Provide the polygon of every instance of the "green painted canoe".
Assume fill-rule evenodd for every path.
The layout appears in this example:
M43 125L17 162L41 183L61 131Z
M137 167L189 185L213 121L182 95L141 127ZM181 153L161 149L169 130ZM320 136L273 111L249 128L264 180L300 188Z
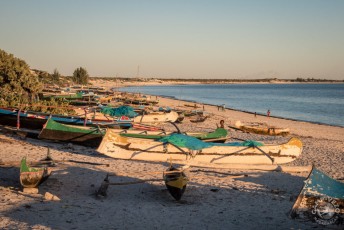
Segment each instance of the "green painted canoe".
M44 139L61 141L70 142L90 147L98 147L102 139L102 137L105 133L105 130L94 127L77 126L62 124L55 121L49 118L39 135L39 139Z
M126 130L126 132L124 132L120 133L121 136L135 138L152 139L156 140L161 138L173 134L170 132L148 131L142 132L143 131L138 132L133 130ZM184 133L187 135L195 137L202 140L206 140L213 139L213 140L224 139L227 137L228 133L226 129L221 128L217 128L214 132L196 133Z

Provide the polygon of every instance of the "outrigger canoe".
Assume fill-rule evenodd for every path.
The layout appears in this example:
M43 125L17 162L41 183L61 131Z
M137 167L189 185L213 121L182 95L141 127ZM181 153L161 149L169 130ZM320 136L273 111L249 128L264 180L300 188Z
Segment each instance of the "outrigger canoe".
M119 133L121 136L128 137L137 138L150 139L154 139L156 140L166 136L168 136L172 134L172 132L158 131L153 131L131 130L125 130L107 129L107 132ZM226 129L221 128L217 128L214 132L205 132L201 133L187 132L183 133L186 135L195 137L201 140L214 141L223 141L227 140L228 132Z
M37 168L39 167L31 167L27 165L26 157L23 157L21 162L20 171L20 184L25 188L34 188L36 187L46 179L49 175L50 174L47 167Z
M178 170L172 166L170 166L163 175L163 178L166 186L170 194L178 201L180 200L186 189L186 184L187 186L188 179L184 173L184 172Z
M49 118L44 126L38 137L41 139L55 140L59 141L70 142L90 147L98 147L102 140L102 138L105 133L105 129L95 128L97 127L78 126L62 124L55 121Z
M124 137L118 134L107 132L103 138L102 142L98 148L98 152L114 158L162 162L173 160L173 162L197 166L198 165L210 164L214 166L224 164L240 164L261 165L284 164L295 160L302 153L302 142L296 138L291 138L288 142L281 144L257 144L254 142L232 143L219 144L213 143L203 142L193 137L187 136L180 134L176 134L163 138L158 141L136 138L132 138ZM176 142L162 140L171 137L175 139L182 139ZM189 142L184 139L193 139Z
M179 117L178 113L174 111L172 111L168 113L158 112L148 113L150 114L138 116L134 118L134 122L139 123L149 123L168 122L175 122Z
M196 123L203 122L209 117L207 116L198 116L194 119L190 119L190 122Z
M253 133L267 135L275 136L276 135L287 135L290 133L290 129L288 128L284 128L280 127L270 126L265 123L248 123L243 124L239 121L238 120L235 124L235 127L243 131Z

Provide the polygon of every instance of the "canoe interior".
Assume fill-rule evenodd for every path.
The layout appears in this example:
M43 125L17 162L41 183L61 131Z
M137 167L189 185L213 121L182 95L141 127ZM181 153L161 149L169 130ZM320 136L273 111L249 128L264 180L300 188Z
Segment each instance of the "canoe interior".
M44 181L49 175L47 167L37 168L30 167L28 166L26 161L26 157L24 157L21 162L20 175L20 182L22 186L28 188L32 188L36 187Z
M172 197L178 201L180 200L184 193L185 192L188 179L184 173L179 171L175 168L171 166L171 167L166 170L168 173L164 174L163 177L165 184L169 192L172 196ZM174 171L177 171L174 173L170 173Z
M339 181L335 180L319 170L314 167L313 168L305 182L305 184L300 193L290 213L290 218L298 218L318 223L344 225L344 183Z

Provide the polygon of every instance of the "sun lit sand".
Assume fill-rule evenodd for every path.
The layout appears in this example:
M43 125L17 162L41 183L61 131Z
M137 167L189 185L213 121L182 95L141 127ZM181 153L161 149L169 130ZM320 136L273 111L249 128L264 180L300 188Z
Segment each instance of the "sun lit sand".
M96 150L71 144L20 138L0 131L0 155L2 161L20 161L23 156L28 156L28 160L39 160L45 156L49 146L53 158L57 160L73 160L103 164L96 165L66 162L58 164L47 181L40 185L38 194L23 193L19 183L19 167L0 167L0 229L178 229L306 229L321 228L319 224L289 219L288 215L302 187L308 172L294 173L270 172L266 171L201 168L193 167L188 169L189 183L180 203L175 201L168 192L162 180L133 185L110 186L107 192L108 196L104 198L97 198L94 194L108 172L119 175L110 177L110 182L128 182L140 179L162 179L162 171L168 167L168 163L154 163L112 159L98 154ZM231 130L229 135L234 138L258 140L268 143L281 143L293 136L298 137L302 140L304 147L301 157L288 165L293 166L305 166L313 164L333 178L344 179L344 128L257 115L231 110L219 111L217 106L204 105L204 110L211 116L204 123L191 123L187 117L179 126L182 131L211 131L223 119L226 125L233 125L238 120L246 122L265 122L271 125L290 128L291 134L286 137L263 136ZM187 109L186 102L159 97L159 105ZM50 201L44 198L46 191L58 197L61 201ZM112 82L96 82L101 86L109 88L116 85Z

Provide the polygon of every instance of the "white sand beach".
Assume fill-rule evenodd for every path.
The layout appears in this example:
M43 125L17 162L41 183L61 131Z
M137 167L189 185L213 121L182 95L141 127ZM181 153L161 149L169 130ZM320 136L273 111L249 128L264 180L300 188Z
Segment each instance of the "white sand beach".
M100 165L68 162L58 164L47 181L40 185L38 194L23 193L19 181L19 167L0 167L0 229L315 229L325 228L316 223L290 219L288 215L309 172L291 173L250 170L217 169L192 167L188 169L189 183L181 201L176 201L171 197L162 181L149 182L132 185L110 186L107 191L107 197L101 198L95 196L95 192L101 184L107 173L118 174L110 177L110 182L128 182L140 179L162 179L162 172L170 164L111 159L99 154L93 149L67 143L59 143L20 137L0 131L0 161L20 161L23 156L27 156L29 160L36 161L46 156L48 146L55 160L72 160L104 164ZM312 164L333 178L344 179L344 128L263 116L230 110L219 111L216 106L204 105L205 111L212 115L203 123L191 123L187 117L179 126L182 131L205 131L214 129L222 118L228 126L238 120L249 122L261 122L290 128L291 136L265 136L230 130L230 137L256 140L268 143L281 143L293 136L300 138L304 145L302 156L287 165L294 166L307 166ZM186 102L159 97L159 105L174 107L183 106ZM59 201L46 200L44 196L46 191L58 197ZM330 228L336 229L336 225Z

